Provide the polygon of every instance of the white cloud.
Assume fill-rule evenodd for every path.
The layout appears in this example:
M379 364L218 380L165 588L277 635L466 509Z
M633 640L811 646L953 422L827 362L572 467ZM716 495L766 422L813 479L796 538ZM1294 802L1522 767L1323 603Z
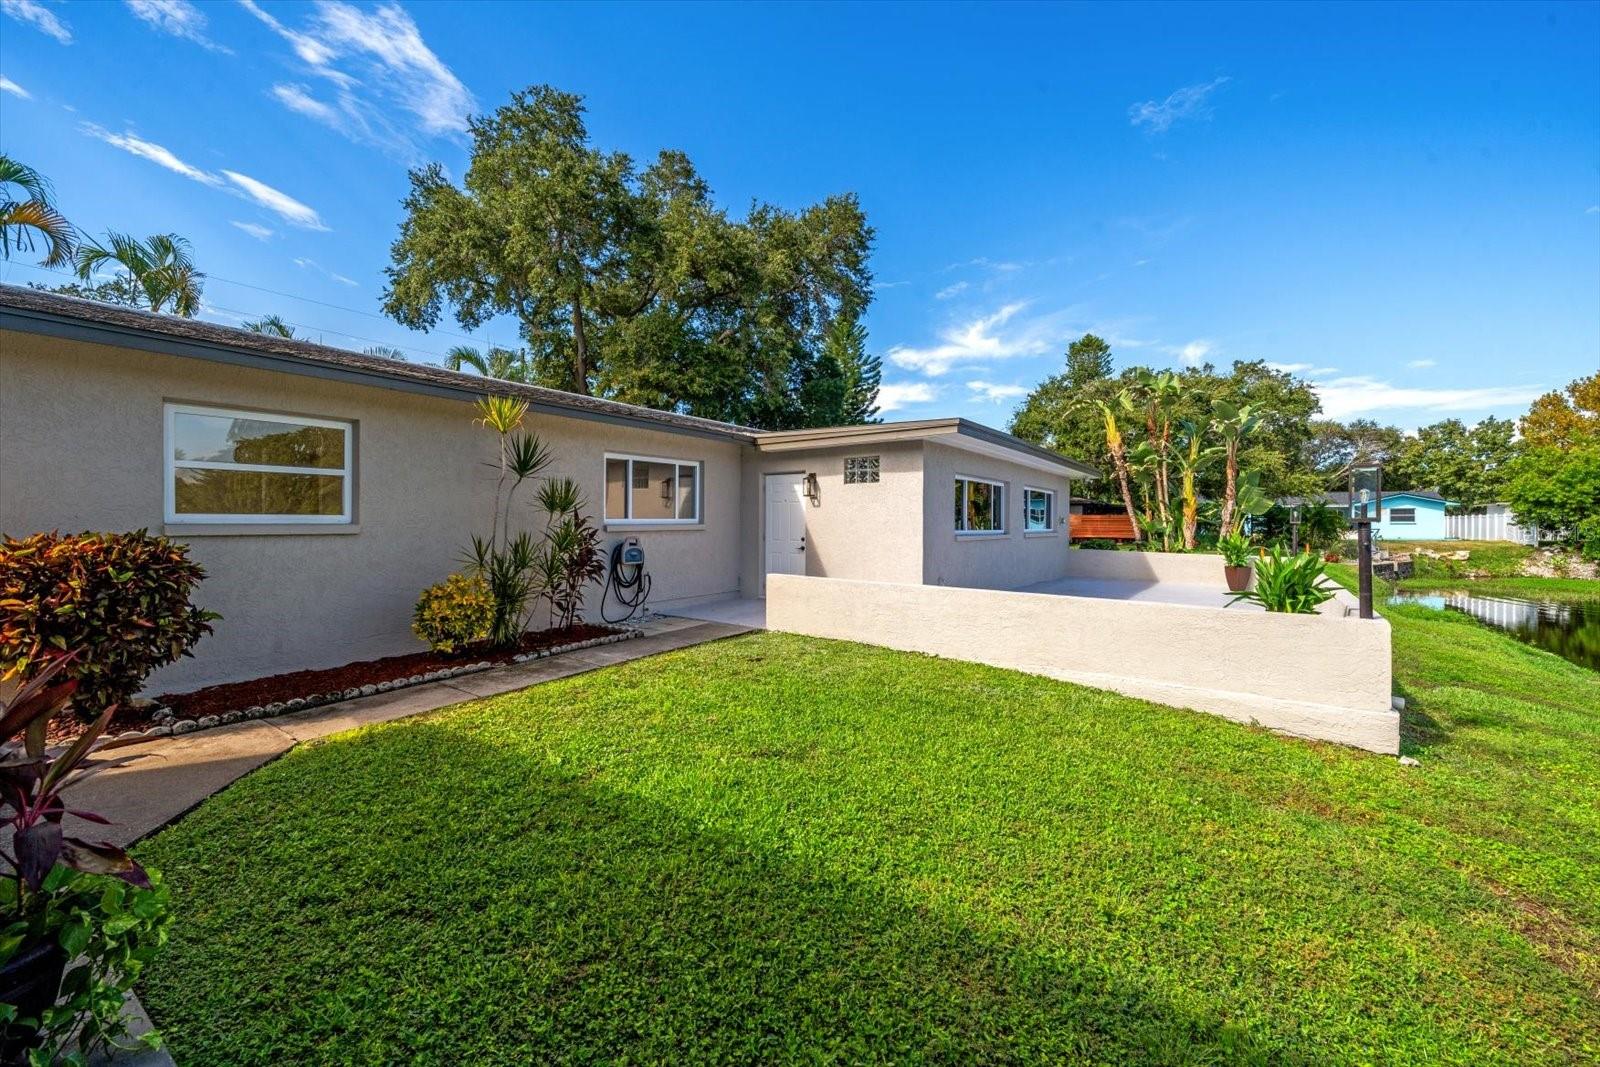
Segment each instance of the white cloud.
M415 22L397 3L386 3L367 11L337 0L319 0L307 26L293 30L251 0L240 0L250 13L290 44L297 58L313 73L334 86L333 101L318 99L303 85L277 85L272 94L288 108L334 128L351 139L409 153L416 151L410 136L390 114L395 110L409 112L423 135L456 135L465 130L476 100L455 74L425 43Z
M1365 376L1351 376L1314 384L1313 388L1321 401L1323 417L1335 420L1375 411L1406 409L1435 412L1474 411L1500 407L1523 408L1546 391L1543 386L1511 386L1468 388L1406 388Z
M1330 366L1318 366L1310 362L1282 363L1269 361L1265 365L1271 370L1277 372L1303 376L1315 379L1331 374L1337 373L1339 368Z
M1218 346L1212 341L1204 339L1196 339L1180 346L1166 346L1165 351L1176 356L1187 366L1198 366L1218 350Z
M0 75L0 92L9 93L23 99L32 99L32 94L18 84L7 77Z
M1164 133L1177 123L1186 119L1210 117L1211 111L1207 101L1211 94L1230 79L1224 76L1205 83L1180 88L1161 101L1148 101L1131 105L1129 109L1130 123L1135 126L1144 126L1154 133Z
M314 209L286 194L249 176L223 168L222 174L249 198L262 207L277 214L287 222L306 229L323 231L328 229Z
M324 123L336 129L340 129L344 120L341 113L329 105L312 97L304 86L296 84L277 84L271 89L273 96L291 110Z
M966 383L974 400L998 403L1026 396L1030 390L1025 386L996 384L981 380L974 380Z
M218 174L193 166L162 145L141 138L131 133L116 134L92 123L85 122L79 126L83 133L201 184L235 193L278 215L287 222L302 228L321 231L328 229L314 209L286 194L252 177L232 170L224 169Z
M941 300L945 300L955 296L969 288L969 283L965 281L959 281L940 290L934 294L936 299Z
M1406 367L1412 369L1424 369L1433 367L1437 365L1437 361L1432 359L1418 359L1407 362Z
M230 224L256 239L265 242L275 235L275 231L269 227L256 223L230 220Z
M302 269L309 270L322 275L337 283L351 287L359 287L360 283L348 277L329 270L312 259L301 257L293 259L294 264Z
M93 123L80 123L81 132L136 156L143 158L179 175L212 187L221 187L225 184L218 176L189 164L165 147L130 133L116 134Z
M941 343L927 348L896 346L889 350L888 357L897 366L920 371L931 376L943 375L955 366L1044 353L1060 337L1058 315L1041 316L1013 325L1007 325L1028 305L1020 302L1006 305L992 314L946 328L940 333Z
M232 50L210 39L206 33L208 22L206 16L188 0L125 0L125 4L135 16L160 32L190 41L210 50L231 55Z
M885 384L880 386L877 398L877 407L882 414L899 410L909 405L932 402L938 395L938 388L930 383L916 382L912 383Z
M1586 209L1585 214L1600 214L1600 204L1595 204Z
M65 45L71 44L73 40L70 28L50 10L36 0L0 0L0 12L31 26Z

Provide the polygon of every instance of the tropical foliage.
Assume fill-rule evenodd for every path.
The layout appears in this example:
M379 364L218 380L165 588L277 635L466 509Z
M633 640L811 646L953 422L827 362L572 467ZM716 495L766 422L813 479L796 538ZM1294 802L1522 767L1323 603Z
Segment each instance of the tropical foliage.
M1318 490L1321 478L1299 465L1308 434L1306 420L1317 410L1317 399L1307 384L1262 362L1237 362L1226 375L1208 365L1179 371L1130 367L1113 376L1110 345L1091 333L1068 346L1066 370L1038 385L1012 418L1012 433L1100 467L1109 477L1089 490L1091 496L1117 500L1156 548L1195 547L1203 524L1222 532L1239 527L1246 516L1262 512L1272 496ZM1250 487L1248 511L1241 502L1247 480Z
M426 329L437 325L447 305L466 329L504 313L518 318L531 378L539 384L769 428L807 425L825 417L811 408L832 394L808 385L837 374L824 350L828 329L837 317L855 321L871 300L870 229L854 195L836 196L795 213L759 203L742 219L729 218L686 156L666 150L641 171L626 154L602 152L590 143L580 98L541 85L515 94L508 104L471 122L472 154L462 185L453 184L439 163L414 170L399 236L392 247L384 309L404 325ZM865 372L844 391L870 392Z
M108 232L103 243L90 238L78 247L75 258L76 273L83 283L97 287L83 294L105 298L154 312L166 312L190 318L199 312L204 276L193 265L188 241L175 234L155 234L142 241L124 233ZM109 280L96 278L108 270L113 275Z
M63 794L94 772L122 761L97 757L99 742L115 714L116 704L96 708L90 724L74 741L57 750L45 745L47 721L84 692L79 679L89 675L81 648L50 654L26 680L12 673L0 685L0 821L7 847L0 850L0 965L22 953L49 946L39 966L49 982L53 960L67 966L57 999L34 1016L22 1017L16 1005L0 1005L7 1042L19 1041L21 1032L41 1031L42 1047L27 1050L29 1063L54 1063L77 1047L91 1051L124 1033L124 995L166 937L166 897L157 878L119 848L63 832L63 818L69 811ZM94 824L107 821L93 812L71 810L71 814Z
M31 678L67 650L79 650L63 674L76 685L78 714L88 716L132 698L151 671L186 656L219 616L194 606L190 598L205 572L189 559L187 547L142 531L119 534L86 533L67 537L54 532L0 541L0 681Z
M487 582L480 576L456 574L422 591L414 611L412 629L416 636L437 652L454 653L489 640L495 619L495 601Z
M1333 597L1336 587L1326 575L1326 563L1314 552L1304 551L1288 555L1274 549L1261 553L1255 562L1255 582L1252 588L1234 594L1230 604L1246 601L1256 603L1269 612L1308 614L1315 613L1318 606Z
M41 244L44 254L40 264L47 267L62 267L72 262L75 232L68 220L53 204L53 190L48 180L38 172L6 154L0 153L0 254L9 260L14 250L32 252Z
M485 353L473 347L460 345L452 347L447 353L444 366L452 370L471 369L481 375L501 380L525 383L533 382L533 370L526 352L493 346Z
M293 339L295 335L294 328L276 314L268 314L259 319L242 323L242 328L252 332L288 339Z

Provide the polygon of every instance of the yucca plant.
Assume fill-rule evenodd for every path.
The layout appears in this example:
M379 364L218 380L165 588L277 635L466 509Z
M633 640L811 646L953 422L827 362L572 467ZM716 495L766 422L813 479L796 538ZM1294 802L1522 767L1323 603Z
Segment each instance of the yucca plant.
M1325 563L1312 552L1285 555L1275 548L1269 552L1263 551L1255 562L1255 584L1253 588L1235 593L1229 606L1242 600L1259 604L1268 612L1314 614L1318 606L1334 596L1334 587L1326 584Z
M520 431L529 404L507 396L496 395L479 398L477 422L498 436L497 479L491 529L487 536L475 535L462 561L487 583L496 606L490 640L496 647L510 647L519 640L529 612L528 604L543 592L539 579L539 545L527 531L511 532L512 508L518 489L548 466L552 454L536 435Z

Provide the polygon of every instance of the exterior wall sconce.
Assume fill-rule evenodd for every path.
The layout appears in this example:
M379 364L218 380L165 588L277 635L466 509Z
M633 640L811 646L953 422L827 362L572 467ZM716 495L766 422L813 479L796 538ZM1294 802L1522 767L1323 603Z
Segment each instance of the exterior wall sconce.
M814 472L809 472L804 476L803 489L805 497L814 506L820 506L820 488L817 476Z

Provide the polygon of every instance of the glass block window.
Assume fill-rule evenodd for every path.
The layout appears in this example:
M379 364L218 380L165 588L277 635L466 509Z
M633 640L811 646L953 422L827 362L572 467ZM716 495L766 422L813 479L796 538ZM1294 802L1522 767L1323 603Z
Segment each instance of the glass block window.
M847 457L844 462L844 484L862 484L879 482L880 472L880 455Z

